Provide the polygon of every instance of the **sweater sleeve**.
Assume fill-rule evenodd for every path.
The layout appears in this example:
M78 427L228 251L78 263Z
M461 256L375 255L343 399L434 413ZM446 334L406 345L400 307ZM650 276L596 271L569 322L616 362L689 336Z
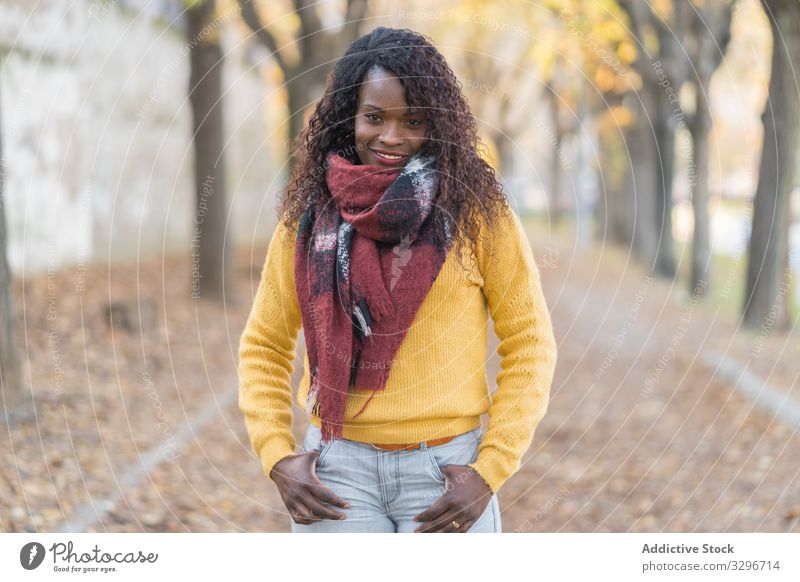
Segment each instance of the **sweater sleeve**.
M550 389L556 366L557 346L535 259L520 220L511 207L503 209L495 225L480 237L476 248L478 261L484 281L483 289L499 340L500 371L497 376L497 385L488 411L489 423L480 443L476 461L470 465L482 476L494 493L519 469L521 459L531 443L535 429L547 410Z
M291 234L283 223L279 222L270 242L259 285L239 347L239 407L244 415L246 428L252 447L261 460L264 473L268 478L275 463L286 456L295 453L295 441L292 431L292 392L291 381L296 344L301 322L294 281L294 248Z

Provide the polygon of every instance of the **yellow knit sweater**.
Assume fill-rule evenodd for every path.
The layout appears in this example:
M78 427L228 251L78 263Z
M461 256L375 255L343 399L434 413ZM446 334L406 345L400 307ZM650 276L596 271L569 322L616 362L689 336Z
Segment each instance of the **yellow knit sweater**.
M463 263L472 270L468 273L460 266L456 250L451 250L398 351L384 390L377 393L361 415L352 419L373 391L359 390L349 392L345 413L344 437L355 441L381 443L408 443L459 434L478 427L483 413L488 413L488 425L480 443L477 460L472 465L495 493L520 466L520 459L530 445L535 429L548 408L550 388L556 363L557 348L533 253L516 213L508 207L490 229L484 222L476 253L466 252ZM295 452L296 444L291 429L293 412L291 378L297 338L302 326L294 279L294 245L297 225L289 229L280 221L271 240L259 285L239 349L240 406L251 443L268 477L275 462ZM486 374L488 313L492 318L500 342L497 351L501 358L496 390L490 395ZM308 356L305 352L305 370L295 401L303 415L310 381ZM320 426L320 418L311 415L309 421Z

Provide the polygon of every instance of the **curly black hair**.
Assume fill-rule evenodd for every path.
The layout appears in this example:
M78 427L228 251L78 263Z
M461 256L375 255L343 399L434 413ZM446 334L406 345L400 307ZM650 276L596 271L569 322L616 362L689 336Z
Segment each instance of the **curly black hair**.
M436 231L442 241L445 235L443 214L449 217L453 236L461 255L465 238L474 245L481 233L481 221L492 224L500 207L509 208L506 195L492 168L478 152L486 146L477 137L475 120L461 91L461 84L441 54L427 37L409 29L379 27L352 43L342 58L337 61L328 77L326 89L306 127L292 144L292 155L297 155L288 186L281 195L279 219L288 225L296 225L307 205L314 204L319 208L331 198L324 176L327 152L335 151L357 164L354 125L359 87L370 70L379 67L397 76L402 84L406 103L409 107L426 109L428 119L424 153L436 155L439 175L439 190L432 214Z

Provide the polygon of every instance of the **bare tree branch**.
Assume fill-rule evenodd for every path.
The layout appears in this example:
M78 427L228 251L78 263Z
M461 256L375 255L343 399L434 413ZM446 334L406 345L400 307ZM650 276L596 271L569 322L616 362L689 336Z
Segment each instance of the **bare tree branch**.
M634 0L618 0L618 4L622 10L628 17L631 27L631 31L634 38L640 45L644 46L644 40L639 20L638 13L634 5Z
M655 77L653 68L649 66L647 61L653 58L648 50L647 33L653 34L652 29L656 29L655 34L658 39L658 26L653 22L659 20L653 16L652 10L643 0L618 0L619 6L628 16L630 22L632 35L637 44L637 51L639 55L632 64L632 68L636 71L643 80L654 81Z
M290 72L287 64L280 53L275 39L268 29L264 27L252 0L238 0L241 15L246 24L252 29L257 38L270 52L284 73L287 78Z
M347 7L345 24L341 35L339 38L344 46L336 54L342 54L346 49L348 45L358 38L362 23L367 13L367 0L348 0Z
M316 63L321 56L329 56L322 48L328 41L323 35L322 30L323 26L318 14L316 6L319 3L315 0L294 0L295 14L299 17L301 25L298 41L300 50L304 60L308 63Z

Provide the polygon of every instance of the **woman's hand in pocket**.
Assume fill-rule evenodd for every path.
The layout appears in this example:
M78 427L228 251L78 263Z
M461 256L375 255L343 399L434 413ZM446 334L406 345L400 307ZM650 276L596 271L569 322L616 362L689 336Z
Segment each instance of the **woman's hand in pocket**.
M440 497L427 509L415 517L415 521L423 522L414 532L433 533L437 532L450 533L465 533L479 518L491 500L492 491L482 477L472 467L465 465L448 464L440 468L445 478L445 493Z
M345 514L333 510L329 505L347 509L351 508L348 503L336 495L320 481L316 474L315 468L317 459L319 455L319 451L310 451L305 453L289 455L283 458L274 465L269 476L276 484L282 499L293 520L299 524L307 525L322 519L346 519Z

